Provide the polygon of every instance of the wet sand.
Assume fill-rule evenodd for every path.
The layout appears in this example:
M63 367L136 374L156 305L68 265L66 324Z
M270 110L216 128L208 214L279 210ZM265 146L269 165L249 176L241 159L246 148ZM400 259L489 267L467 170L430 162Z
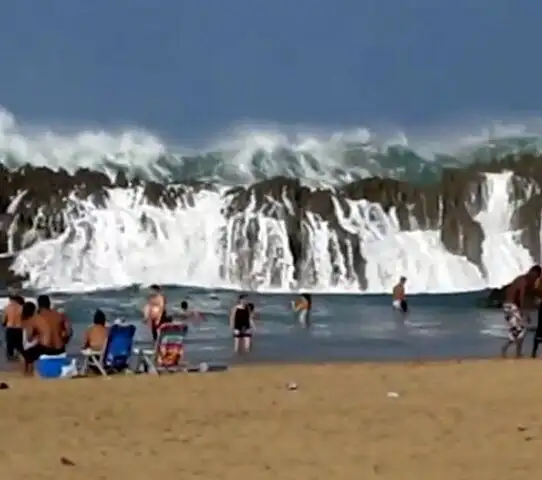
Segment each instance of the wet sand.
M133 480L155 478L186 479L349 479L492 479L527 478L538 473L542 439L542 362L526 360L519 361L486 360L480 361L388 364L260 366L233 369L228 372L212 374L175 374L162 377L126 376L110 379L88 379L49 381L20 378L11 374L1 374L0 379L9 382L10 390L0 390L0 465L4 478L73 480L129 478ZM292 380L298 384L297 391L289 391L285 385ZM387 392L395 392L400 396L391 399Z

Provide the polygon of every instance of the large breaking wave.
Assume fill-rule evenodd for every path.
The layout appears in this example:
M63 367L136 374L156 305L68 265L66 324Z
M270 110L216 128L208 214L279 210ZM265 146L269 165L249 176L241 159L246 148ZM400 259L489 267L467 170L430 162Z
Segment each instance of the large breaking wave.
M9 201L3 200L4 257L10 257L11 266L31 287L67 291L122 287L136 283L157 283L276 291L298 289L345 292L388 292L399 275L407 275L411 292L446 292L471 290L504 284L540 257L540 204L527 210L520 208L541 192L538 183L503 166L489 168L478 177L442 180L444 167L465 167L475 160L487 161L513 154L538 153L541 137L521 125L495 125L453 140L411 141L402 132L384 138L365 129L326 135L281 133L279 129L238 129L226 140L209 142L212 147L197 150L175 146L141 130L62 133L18 125L8 112L0 113L0 153L3 165L11 172L3 176L0 193L10 191ZM51 206L24 180L27 170L19 170L25 163L73 173L82 168L105 173L113 183L102 186L106 194L99 197L64 192ZM400 183L356 182L371 177L383 177L427 185L426 191ZM139 180L168 184L168 191L152 198L152 186ZM535 216L538 240L525 240L533 231L524 211ZM442 190L433 194L431 184ZM38 196L44 204L35 208Z

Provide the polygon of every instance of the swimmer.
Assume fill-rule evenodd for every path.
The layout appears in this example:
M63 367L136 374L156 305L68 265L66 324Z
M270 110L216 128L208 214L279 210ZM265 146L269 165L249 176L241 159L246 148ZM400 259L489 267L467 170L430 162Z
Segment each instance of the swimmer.
M310 327L310 314L312 307L312 298L310 294L301 294L297 300L292 302L292 308L294 312L298 314L298 321L300 325L304 328Z
M399 281L394 287L392 293L392 305L395 310L406 314L408 310L408 307L406 299L405 286L407 279L406 277L402 276Z
M171 320L167 315L166 308L167 299L160 286L154 284L150 286L151 293L143 310L144 322L149 326L152 335L153 341L157 341L158 330L161 325Z
M534 265L527 273L516 277L506 289L504 297L503 308L505 320L508 328L508 337L502 347L501 352L502 357L506 357L508 349L513 343L515 345L516 353L516 358L522 357L522 348L527 328L528 320L523 310L526 291L532 289L542 274L542 267L539 265Z
M239 295L238 302L231 310L229 320L229 325L232 330L234 341L234 353L248 353L252 347L252 336L254 325L253 321L254 309L251 309L247 300L246 295Z
M193 321L198 322L203 320L203 316L202 313L194 309L189 308L189 305L187 301L181 301L181 311L179 315L182 321Z

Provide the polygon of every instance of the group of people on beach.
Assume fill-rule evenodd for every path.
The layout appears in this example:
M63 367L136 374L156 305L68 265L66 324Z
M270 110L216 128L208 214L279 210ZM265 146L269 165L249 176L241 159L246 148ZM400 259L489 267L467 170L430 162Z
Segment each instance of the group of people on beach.
M8 304L4 310L2 321L5 331L5 347L8 360L15 360L21 358L24 374L29 375L33 374L34 364L42 355L58 355L64 353L67 345L73 334L71 323L67 316L52 307L50 298L46 295L40 295L37 299L37 304L32 301L25 300L23 296L10 291Z
M149 326L154 341L156 341L159 329L162 325L176 321L185 323L191 321L203 321L203 315L197 310L189 309L186 301L181 302L181 312L175 316L167 313L167 298L162 289L157 285L151 285L151 293L143 310L144 321ZM231 330L233 339L233 349L235 353L249 353L252 348L253 337L256 327L255 321L258 317L254 303L249 302L247 294L240 294L229 314L229 326ZM310 294L302 294L296 301L292 302L292 309L297 314L300 325L305 328L310 325L310 314L312 306L312 299Z
M24 373L28 375L33 373L34 365L41 355L56 355L64 353L73 333L71 322L66 314L52 307L50 298L46 295L40 295L35 303L14 292L10 292L9 299L3 313L2 322L5 332L5 349L8 360L21 359ZM515 345L516 357L521 357L525 336L531 321L526 309L525 299L528 293L537 298L542 296L542 290L535 292L542 284L542 266L534 265L524 274L518 276L505 288L503 306L504 316L507 327L507 337L500 354L505 357L510 347ZM189 308L188 301L181 301L180 311L173 314L168 313L166 295L159 285L151 285L150 294L143 309L143 322L149 327L153 342L157 341L160 327L168 323L181 322L187 330L189 322L201 322L204 318L200 311ZM229 314L229 326L232 333L234 353L247 353L251 351L258 315L254 304L248 301L247 295L241 293ZM92 325L86 330L82 347L100 351L106 343L108 336L107 320L103 311L98 309L95 313ZM310 315L312 308L312 298L310 294L303 294L291 304L300 325L305 328L310 327ZM394 309L406 315L408 308L405 289L407 279L403 275L392 290L392 305ZM539 301L538 321L534 338L531 356L536 357L539 346L542 342L542 301Z
M21 361L24 374L33 375L35 362L43 355L57 355L65 353L68 344L72 338L73 332L71 321L66 314L52 307L50 298L46 295L38 296L36 303L25 298L16 292L10 290L8 301L2 316L2 323L5 333L5 350L8 361ZM200 311L190 308L186 300L181 302L180 311L170 314L167 308L167 297L159 285L150 285L150 294L143 309L143 322L149 327L153 342L157 341L160 328L166 324L175 322L182 323L187 330L189 322L201 322L204 318ZM237 353L247 353L251 351L257 313L254 304L248 301L248 296L240 294L237 301L230 311L229 322L233 339L233 350ZM100 309L95 311L92 324L86 329L81 348L100 352L107 342L109 330L105 313ZM305 327L309 326L312 303L310 294L303 294L292 305L293 310L297 313L300 324Z
M535 358L542 340L542 289L542 267L534 264L527 272L518 276L504 288L503 309L507 330L507 337L501 349L501 356L506 357L510 346L515 346L515 354L517 358L522 357L524 340L529 327L531 323L531 319L527 311L526 296L529 295L538 302L538 318L532 345L531 357ZM392 305L395 310L406 314L408 310L405 288L407 279L403 275L394 287L392 293Z

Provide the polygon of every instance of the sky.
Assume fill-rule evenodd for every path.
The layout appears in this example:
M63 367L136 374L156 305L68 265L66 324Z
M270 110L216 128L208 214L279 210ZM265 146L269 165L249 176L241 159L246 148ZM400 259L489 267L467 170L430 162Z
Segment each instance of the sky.
M360 126L380 122L404 125L429 125L465 115L520 115L524 112L534 113L542 108L539 21L542 16L542 4L529 0L457 0L450 2L431 0L142 0L17 0L0 6L0 104L24 120L72 124L137 125L182 138L202 136L244 122L267 122L290 125L325 126Z

